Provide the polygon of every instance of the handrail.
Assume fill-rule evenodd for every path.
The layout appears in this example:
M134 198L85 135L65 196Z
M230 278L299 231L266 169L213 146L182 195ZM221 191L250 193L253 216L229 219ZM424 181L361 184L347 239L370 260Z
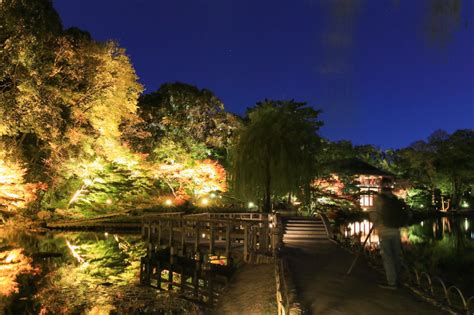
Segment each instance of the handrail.
M319 211L317 211L316 214L320 217L324 224L328 238L333 239L334 235L332 229L330 229L330 223L328 217L323 213Z
M471 308L474 308L474 295L467 299L464 296L461 290L456 286L452 285L448 288L442 279L436 276L432 278L427 272L421 271L423 272L418 271L416 268L412 268L413 272L415 276L413 284L420 288L423 292L428 293L429 296L434 299L439 303L457 311L462 310L468 315L472 315ZM457 293L459 299L460 297L461 305L460 309L456 304L455 306L451 297L453 293ZM438 296L434 289L434 283L438 283L441 285L444 296ZM366 251L370 251L370 249L365 248ZM421 281L425 279L428 281Z
M262 220L248 220L213 217L207 213L193 215L168 215L147 216L142 222L142 236L147 242L148 249L153 251L160 246L167 244L173 251L184 255L191 250L194 254L213 253L220 250L227 259L234 254L239 254L243 248L243 261L250 262L256 258L258 262L261 258L261 254L275 257L275 247L277 243L275 235L275 228L271 216ZM234 216L241 218L241 213Z
M424 293L425 298L436 300L437 305L446 310L457 313L461 310L468 315L474 314L474 295L466 299L462 291L458 287L453 285L449 287L447 287L443 280L436 276L432 277L426 271L420 271L415 268L410 268L410 280L405 284L418 294ZM365 257L369 257L372 261L380 258L380 255L372 255L373 249L365 247L363 250L369 254ZM460 305L454 305L453 301L451 297L455 292L459 296ZM439 290L435 290L435 284L438 284L441 289L441 295L439 294ZM412 286L416 287L422 291L414 290Z
M202 218L203 217L197 217L184 215L180 217L176 217L158 216L157 217L151 216L147 217L148 222L167 221L180 221L199 222L226 223L238 223L241 225L255 225L258 223L269 223L269 220L252 220L230 219L215 219L206 217Z

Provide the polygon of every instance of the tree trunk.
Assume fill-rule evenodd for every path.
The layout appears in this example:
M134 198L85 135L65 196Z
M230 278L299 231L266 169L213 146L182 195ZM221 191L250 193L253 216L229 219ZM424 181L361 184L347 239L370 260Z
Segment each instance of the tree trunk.
M267 161L266 170L265 189L264 196L263 209L262 209L264 213L270 213L271 211L271 179L269 161Z

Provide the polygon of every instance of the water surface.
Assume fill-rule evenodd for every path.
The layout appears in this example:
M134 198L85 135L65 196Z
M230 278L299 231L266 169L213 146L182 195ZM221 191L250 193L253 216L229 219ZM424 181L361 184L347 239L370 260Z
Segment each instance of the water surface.
M179 298L171 293L161 291L139 284L140 258L146 255L146 248L139 235L83 232L61 232L31 233L8 229L0 229L0 306L4 314L106 314L110 312L121 314L144 314L195 313L199 311L195 305Z

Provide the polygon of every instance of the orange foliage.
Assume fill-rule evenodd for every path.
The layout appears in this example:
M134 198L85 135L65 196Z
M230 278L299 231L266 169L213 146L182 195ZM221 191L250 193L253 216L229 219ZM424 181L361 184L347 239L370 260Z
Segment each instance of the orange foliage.
M213 191L219 191L223 192L227 191L226 172L224 168L216 161L208 159L196 162L195 171L195 175L194 180L197 186L195 190L203 193L207 193Z
M0 295L7 296L11 295L13 293L18 293L19 289L19 286L16 280L17 276L21 274L26 273L37 274L40 270L31 266L32 259L24 255L22 247L16 249L0 252Z
M4 206L7 210L11 211L26 207L30 203L36 200L38 190L47 190L47 184L39 182L37 183L24 183L24 177L26 170L16 163L8 163L0 159L0 206Z
M155 177L160 179L167 183L172 191L173 197L169 196L162 197L160 201L164 202L171 197L174 205L178 205L191 198L186 191L191 192L195 195L200 195L215 191L219 191L223 192L227 191L226 172L224 168L216 161L205 159L207 160L195 161L194 166L188 167L181 163L163 164L158 165L155 169ZM172 188L177 186L179 188Z
M341 181L337 175L331 173L331 177L327 179L315 179L312 184L313 187L316 187L322 191L331 193L339 196L343 194L343 190L345 186L343 182Z

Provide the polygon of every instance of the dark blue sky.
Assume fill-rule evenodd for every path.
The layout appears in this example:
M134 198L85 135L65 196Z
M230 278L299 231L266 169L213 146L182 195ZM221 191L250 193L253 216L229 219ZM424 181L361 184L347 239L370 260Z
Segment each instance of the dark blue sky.
M165 82L181 81L212 90L225 104L227 110L240 114L261 99L293 99L307 102L314 107L323 110L322 119L326 124L321 130L322 135L332 140L348 139L357 144L372 144L385 148L398 148L406 146L416 140L425 139L436 129L443 129L449 132L464 128L474 128L474 0L463 0L460 20L450 41L442 45L440 40L432 40L427 31L430 19L428 0L401 0L399 6L395 0L353 0L361 4L347 10L334 10L328 5L341 0L89 0L53 0L65 27L76 26L89 31L96 40L115 39L126 49L147 92L152 92Z

